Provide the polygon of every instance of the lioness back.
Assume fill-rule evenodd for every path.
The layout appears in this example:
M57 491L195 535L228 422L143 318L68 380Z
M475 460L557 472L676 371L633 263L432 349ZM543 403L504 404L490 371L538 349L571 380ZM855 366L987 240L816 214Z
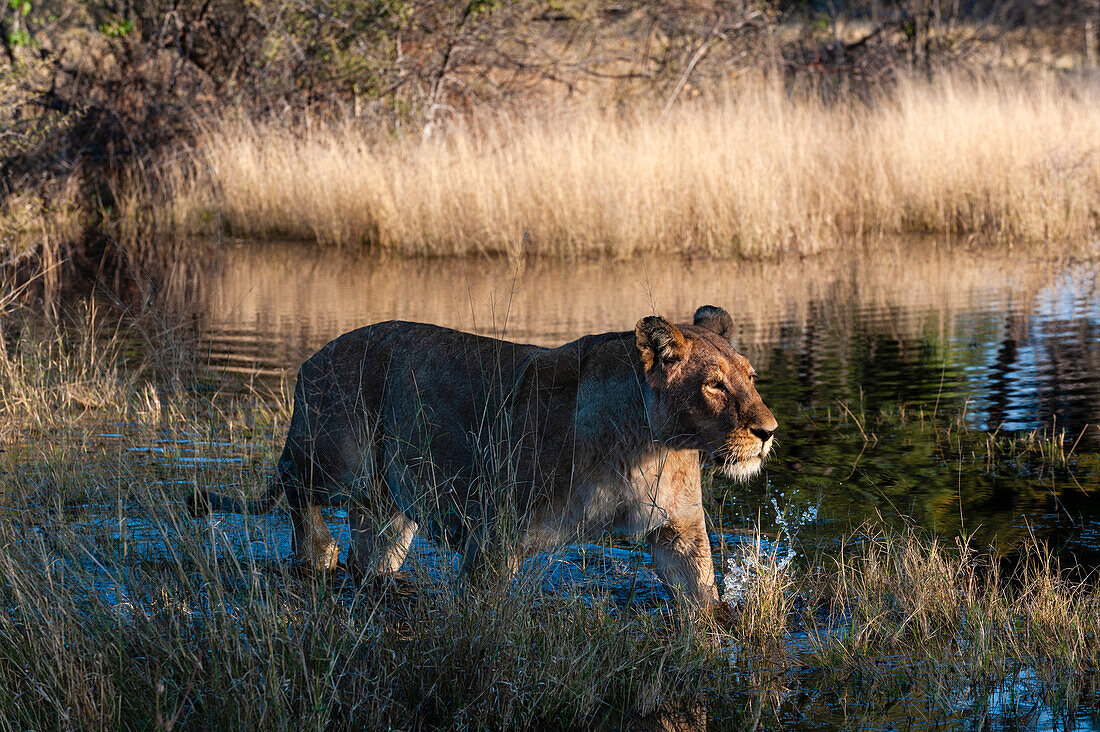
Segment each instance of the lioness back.
M296 482L331 489L341 501L348 487L396 460L430 469L438 477L469 473L469 431L498 417L523 364L542 348L509 342L416 322L389 321L354 330L333 340L303 364L299 372L288 448Z

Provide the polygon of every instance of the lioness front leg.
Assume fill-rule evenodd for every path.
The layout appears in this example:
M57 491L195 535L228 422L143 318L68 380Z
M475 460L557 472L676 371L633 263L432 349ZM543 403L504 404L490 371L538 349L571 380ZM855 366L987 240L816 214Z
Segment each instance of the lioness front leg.
M650 533L648 538L652 553L654 570L671 595L692 606L707 610L719 602L709 541L705 526L705 516L701 509L697 513L684 517L672 517L663 525Z
M324 572L334 569L338 564L339 546L333 538L319 506L309 504L299 505L292 504L290 510L293 527L292 552L296 562L311 571Z

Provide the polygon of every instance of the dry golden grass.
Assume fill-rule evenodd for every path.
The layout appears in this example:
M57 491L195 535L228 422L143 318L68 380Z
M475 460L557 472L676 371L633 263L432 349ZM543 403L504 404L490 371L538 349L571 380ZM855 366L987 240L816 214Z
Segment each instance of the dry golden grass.
M1100 210L1100 97L1093 85L1052 80L972 81L946 77L931 83L906 82L869 103L850 99L828 104L811 93L792 93L769 81L745 82L721 101L681 107L663 116L654 111L607 112L577 109L467 123L438 138L378 134L353 124L287 126L238 118L216 121L199 131L196 149L163 170L168 195L160 210L171 227L192 231L213 225L245 237L293 237L340 245L376 247L409 255L496 253L568 256L592 254L627 256L646 251L755 255L787 250L814 252L865 238L912 233L979 236L990 241L1083 241L1095 232Z

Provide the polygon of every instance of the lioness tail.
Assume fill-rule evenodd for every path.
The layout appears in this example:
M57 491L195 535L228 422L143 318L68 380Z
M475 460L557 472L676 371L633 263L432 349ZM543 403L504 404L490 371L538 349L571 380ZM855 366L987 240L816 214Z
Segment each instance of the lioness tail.
M284 486L281 481L274 480L266 492L260 496L247 502L228 496L210 491L197 491L187 496L186 503L189 513L196 518L204 516L212 512L222 512L255 515L267 513L271 511L284 493Z

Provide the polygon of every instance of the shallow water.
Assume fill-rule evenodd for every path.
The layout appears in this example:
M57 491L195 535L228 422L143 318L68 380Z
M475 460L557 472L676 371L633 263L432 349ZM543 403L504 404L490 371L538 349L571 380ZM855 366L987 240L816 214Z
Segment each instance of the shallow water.
M743 486L717 484L710 510L727 529L763 523L778 531L767 505L773 495L786 511L819 505L816 539L833 540L866 518L904 516L938 533L968 536L1005 554L1035 533L1090 566L1099 566L1100 412L1100 268L1095 261L1055 259L1001 250L991 255L913 242L837 258L787 259L759 262L644 259L622 262L529 263L521 267L490 261L379 261L310 246L244 243L224 245L203 269L177 273L177 280L193 282L181 306L195 314L199 337L217 369L260 379L292 378L297 364L334 336L364 324L395 318L421 321L552 346L591 332L631 329L638 318L655 312L683 322L703 303L729 308L738 326L738 346L760 371L759 390L780 421L779 445L763 476ZM1063 450L1075 449L1067 462L1054 465L1031 452L1015 460L982 461L980 444L955 447L931 426L933 414L940 424L1012 437L1032 431L1065 432ZM906 408L906 421L896 414L899 403Z
M32 528L32 542L38 532L56 539L62 531L68 547L81 546L82 568L89 582L88 589L125 619L142 605L129 598L142 587L119 568L138 563L176 563L179 537L200 530L214 562L239 564L243 567L291 567L291 528L288 516L278 512L252 518L219 513L203 524L173 526L159 517L121 515L114 506L86 506L85 517L51 526L47 521ZM666 606L670 599L654 574L647 552L594 544L570 546L528 558L517 574L518 582L533 582L547 595L606 594L620 602L629 602L639 607ZM416 537L403 570L420 585L444 587L460 575L458 555L439 551L432 543ZM349 540L346 511L336 510L326 513L335 540L342 546L341 562L345 561ZM727 542L740 542L740 537L727 537Z
M1034 534L1057 547L1064 565L1100 566L1100 304L1097 299L1098 263L898 247L841 258L744 263L667 260L530 264L517 270L501 262L380 262L307 246L248 243L223 247L206 267L177 271L178 307L193 316L196 341L210 354L211 380L224 387L252 379L278 383L327 340L355 327L392 317L417 320L552 346L587 333L631 328L639 317L656 312L684 321L705 302L726 306L738 325L738 346L760 371L759 389L781 423L776 455L760 477L740 486L716 479L707 498L723 591L734 601L754 572L749 533L761 526L767 533L758 550L784 560L832 546L866 519L916 523L946 538L961 535L1008 558ZM157 612L158 604L175 600L150 597L134 567L180 563L178 545L208 547L216 561L254 568L285 564L290 550L289 523L281 513L246 518L223 515L198 523L163 510L126 506L93 503L24 522L29 539L80 549L54 561L80 562L88 595L125 620ZM933 698L899 666L901 696L883 700L873 690L847 697L859 684L818 684L819 668L795 666L775 671L754 667L744 694L769 696L780 723L791 726L855 726L864 718L896 728L1100 728L1093 709L1074 710L1067 719L1034 702L1036 681L1027 667L1000 681L994 694L963 687L949 700ZM136 437L129 425L106 425L90 442L110 442L166 485L165 498L177 502L181 485L223 488L236 479L259 485L270 434L233 443L172 431ZM667 600L643 550L624 544L567 547L529 559L521 574L548 593L609 594L615 601L664 608ZM457 578L456 558L417 538L404 570L430 583ZM983 456L984 435L995 430L1000 438L1064 430L1066 459L1053 458L1036 444L1011 444L991 460ZM328 517L337 541L347 550L346 514L336 509ZM793 651L808 639L796 629L789 641ZM722 717L710 715L710 725L722 728Z

